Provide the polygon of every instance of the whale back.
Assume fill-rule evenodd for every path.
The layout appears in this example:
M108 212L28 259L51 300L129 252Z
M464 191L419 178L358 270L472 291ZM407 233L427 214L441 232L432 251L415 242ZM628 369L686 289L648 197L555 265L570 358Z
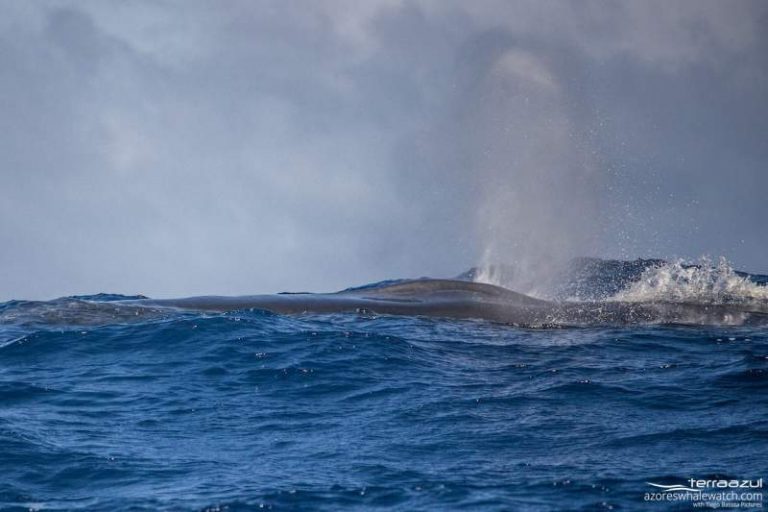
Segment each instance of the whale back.
M489 284L468 281L444 279L415 279L377 286L357 289L344 290L335 294L375 299L408 300L461 300L459 299L487 302L497 302L514 303L530 305L547 305L547 301L540 300L502 287Z
M368 313L397 315L484 319L509 324L528 327L606 325L622 325L644 323L653 323L699 325L742 325L750 323L768 324L768 315L747 307L736 305L710 305L657 302L640 302L636 303L609 301L591 302L551 302L534 298L495 285L459 280L435 279L416 279L384 283L332 293L296 293L231 297L208 296L158 300L148 299L121 301L123 305L152 307L168 307L204 311L231 311L241 309L259 309L280 314L323 313Z

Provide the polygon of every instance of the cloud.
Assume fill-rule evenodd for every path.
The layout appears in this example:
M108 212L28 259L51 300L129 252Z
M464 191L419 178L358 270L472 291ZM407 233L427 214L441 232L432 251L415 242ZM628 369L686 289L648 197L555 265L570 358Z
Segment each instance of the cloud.
M760 2L595 3L591 2L227 2L92 2L58 2L3 4L0 25L0 156L0 298L38 298L103 291L169 296L203 293L237 294L289 290L327 290L389 277L454 274L477 262L511 261L526 270L514 286L532 291L551 267L574 255L637 256L724 254L752 270L766 270L768 202L764 201L766 149L766 7Z

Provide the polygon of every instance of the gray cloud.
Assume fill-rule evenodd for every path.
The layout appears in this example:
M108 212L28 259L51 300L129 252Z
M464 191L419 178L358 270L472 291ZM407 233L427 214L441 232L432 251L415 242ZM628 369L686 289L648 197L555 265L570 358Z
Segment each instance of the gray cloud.
M103 291L169 296L203 293L235 294L287 290L326 290L389 277L454 274L475 263L511 261L526 270L514 286L531 292L551 267L574 255L690 257L724 254L742 268L768 272L767 186L768 134L766 4L759 2L341 2L63 2L2 4L0 21L0 298L38 298Z

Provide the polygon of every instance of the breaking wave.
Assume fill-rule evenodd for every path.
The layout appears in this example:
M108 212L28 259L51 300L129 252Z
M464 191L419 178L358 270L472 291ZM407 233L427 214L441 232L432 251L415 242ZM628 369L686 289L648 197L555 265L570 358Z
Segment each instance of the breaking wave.
M754 280L764 276L752 276L736 271L726 259L721 257L716 262L704 257L696 264L687 264L681 260L648 267L642 273L639 279L614 295L609 300L628 302L664 302L720 305L725 304L753 304L764 305L768 304L768 287Z

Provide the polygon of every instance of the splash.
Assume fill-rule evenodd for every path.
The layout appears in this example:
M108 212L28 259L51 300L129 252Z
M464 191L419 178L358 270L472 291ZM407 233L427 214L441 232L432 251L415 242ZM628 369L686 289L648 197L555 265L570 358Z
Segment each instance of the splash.
M736 271L723 256L716 263L704 256L695 265L687 264L681 260L647 268L638 280L613 296L610 300L628 302L662 302L708 304L755 304L768 305L768 286L758 284Z

